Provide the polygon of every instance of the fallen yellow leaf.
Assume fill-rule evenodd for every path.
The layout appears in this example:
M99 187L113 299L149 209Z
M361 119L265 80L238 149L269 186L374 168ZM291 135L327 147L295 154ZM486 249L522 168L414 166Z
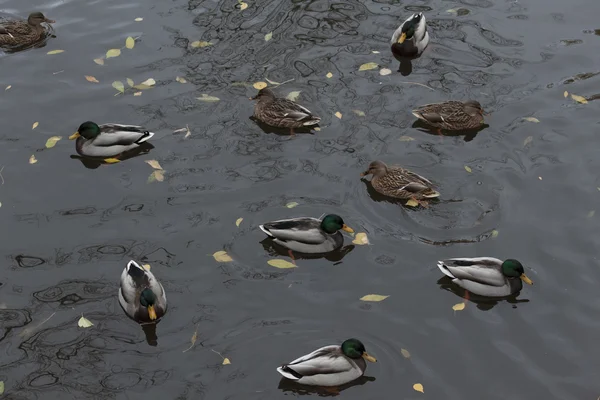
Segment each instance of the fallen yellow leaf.
M142 92L140 91L136 92L135 91L133 95L136 96L141 96L142 94Z
M564 91L563 95L565 98L568 97L569 94L568 91Z
M131 78L126 78L127 84L131 87L133 87L135 83L134 82Z
M5 89L5 91L10 89L12 86L13 85L8 85Z
M373 54L378 54L381 52L377 51L372 51Z
M455 304L452 308L455 311L459 311L464 310L465 306L465 304L466 303L463 302Z
M353 110L353 111L356 115L361 117L365 117L366 115L363 111L359 110Z
M496 230L493 230L491 234L492 239L493 238L496 238L499 234L500 233Z
M119 91L120 93L124 93L124 84L120 81L115 81L112 83L112 87Z
M2 395L3 394L5 390L5 386L4 381L0 381L0 395Z
M583 104L587 104L589 102L583 97L578 95L572 94L571 93L571 98L579 103Z
M534 117L525 117L522 119L530 122L537 123L541 122L536 118Z
M365 232L360 232L358 233L357 233L353 241L351 242L357 245L366 245L370 244L369 240Z
M32 126L32 130L37 128L39 124L39 122L34 122Z
M372 294L368 294L370 295L366 295L360 298L361 301L375 302L379 302L384 300L390 296L388 295L384 295Z
M414 141L415 139L409 136L404 135L399 138L399 141Z
M422 384L418 383L415 383L413 386L413 388L414 390L419 392L424 393L424 389Z
M143 264L142 267L148 271L152 270L151 269L151 268L150 264Z
M295 202L290 202L285 205L285 206L290 209L295 207L299 205L299 203Z
M376 63L372 62L363 64L359 67L359 71L364 71L369 70L376 69L380 66Z
M220 100L218 97L210 96L206 94L202 93L204 94L201 94L201 97L197 97L198 100L208 102L215 102Z
M267 33L264 37L265 41L268 41L272 39L273 34L274 33L271 32Z
M532 136L528 136L524 141L523 145L524 147L531 143L533 141L533 137Z
M301 92L302 91L291 91L286 97L288 100L295 101L297 100Z
M393 72L390 69L386 68L382 68L380 71L380 75L385 76L390 74Z
M59 54L64 52L64 50L53 50L46 53L49 55Z
M156 82L153 78L149 78L141 83L141 85L152 86L156 84Z
M29 162L30 164L34 164L37 163L37 159L36 159L35 155L31 155L30 159L29 157Z
M239 1L240 9L240 10L244 10L248 8L248 4L243 1Z
M314 127L313 129L316 131L321 131L321 128L319 127Z
M196 48L203 48L212 45L212 43L211 42L203 41L195 41L191 43L191 47Z
M126 48L129 49L133 49L135 45L135 40L134 38L130 36L131 37L127 37L125 44Z
M104 65L104 59L102 58L97 58L93 60L96 64L100 65Z
M157 181L161 182L164 181L164 170L160 169L162 170L154 170L147 180L148 183L153 183L151 182Z
M340 119L342 118L342 115L339 111L334 114L338 119Z
M137 18L135 18L134 21L139 22L143 21L143 18L139 17Z
M419 204L417 200L410 198L405 204L406 206L413 207L417 207Z
M61 136L51 136L46 142L45 147L47 148L51 148L55 146L57 142L61 139Z
M235 223L237 227L239 227L243 220L243 218L238 218Z
M327 78L332 78L333 76L334 75L330 72L329 71L326 75Z
M282 269L296 268L296 265L285 260L281 259L272 259L267 261L268 264L274 267Z
M92 322L87 319L82 315L80 319L78 321L78 326L84 328L88 328L94 325Z
M99 83L99 82L94 76L90 76L86 75L85 78L88 81L94 83Z
M260 90L268 86L266 82L257 82L253 84L253 87L258 90Z
M183 83L187 83L187 80L181 77L177 76L176 79L176 81L183 84Z
M224 358L222 364L223 365L228 365L232 363L230 361L229 358Z
M121 54L121 50L119 49L111 49L109 50L108 50L105 57L108 59L109 58L117 57Z
M146 160L145 162L153 168L153 169L158 170L163 170L163 169L159 163L158 161L154 160Z
M107 164L113 164L118 163L121 161L117 158L107 158L102 161Z
M403 357L409 359L411 356L408 350L407 350L403 348L401 348L401 353Z
M465 165L464 168L467 172L472 173L472 170L469 166Z
M218 251L213 254L214 259L218 262L229 262L233 261L232 257L225 251L221 250L223 251Z

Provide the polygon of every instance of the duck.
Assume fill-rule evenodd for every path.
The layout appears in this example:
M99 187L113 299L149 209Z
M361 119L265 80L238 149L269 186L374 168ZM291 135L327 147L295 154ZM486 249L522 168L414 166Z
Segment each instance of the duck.
M444 129L450 131L477 129L481 127L484 123L483 115L486 114L480 103L474 100L469 100L464 102L458 101L448 101L423 105L412 111L414 116L439 130Z
M27 20L10 20L0 22L0 47L17 47L33 45L38 42L46 36L46 30L42 24L43 23L55 23L55 21L47 18L42 12L33 12L29 15Z
M357 339L352 338L346 340L340 345L331 345L322 347L289 363L278 367L277 371L286 378L301 384L314 386L331 387L340 386L350 382L362 376L365 372L367 366L365 360L373 363L377 362L376 358L367 353L365 347L361 341Z
M309 217L303 217L279 220L265 223L258 227L276 243L288 249L291 258L294 259L292 251L308 254L320 254L332 252L340 248L344 242L343 235L338 231L342 230L349 233L354 233L353 229L346 225L341 217L335 214L329 214L320 219Z
M291 100L284 98L276 97L275 93L269 88L262 88L252 100L257 100L254 109L254 117L266 124L275 127L290 129L290 134L294 136L294 129L297 128L315 126L320 122L321 118L316 116L308 109Z
M128 316L132 319L141 324L154 323L158 322L165 314L167 310L167 303L166 294L162 284L158 281L150 270L140 266L136 261L132 260L126 265L121 275L120 282L120 287L118 295L120 305Z
M114 124L112 123L99 125L92 121L88 121L81 124L76 132L68 138L72 140L76 138L76 151L82 156L98 158L104 158L105 162L110 163L119 162L118 156L125 152L138 148L141 144L147 141L155 135L141 126Z
M394 54L401 57L416 57L421 55L429 43L429 35L427 31L426 19L422 12L408 17L393 34L391 41L391 49Z
M426 200L439 197L440 193L435 190L432 182L422 176L403 168L396 166L388 166L383 162L378 160L370 163L368 169L360 174L363 176L372 175L371 184L376 191L381 194L386 196L403 200L408 200L412 199L424 206L428 205Z
M512 259L507 259L503 261L499 259L490 257L480 257L478 258L454 258L438 261L437 265L443 274L451 278L453 283L477 295L489 297L503 297L512 295L522 290L522 282L533 285L531 279L525 274L523 265L518 260Z

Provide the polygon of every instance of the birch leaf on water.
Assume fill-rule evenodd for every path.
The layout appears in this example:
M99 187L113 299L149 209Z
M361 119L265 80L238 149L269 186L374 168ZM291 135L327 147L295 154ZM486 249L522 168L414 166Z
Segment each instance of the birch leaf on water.
M419 383L415 383L413 386L413 388L414 390L419 392L424 393L424 389L423 385Z
M156 169L158 170L154 170L150 176L148 178L147 182L150 183L154 182L155 181L161 182L164 181L164 170L160 169L161 170Z
M522 119L529 122L538 123L540 122L537 118L533 117L525 117Z
M267 83L265 82L257 82L253 84L253 87L258 90L260 90L267 87Z
M380 75L384 76L389 75L393 72L390 69L386 68L382 68L380 71Z
M464 167L465 169L468 173L472 173L472 169L468 166L466 164Z
M337 111L339 112L337 112L334 114L338 119L342 119L342 115L341 112Z
M238 218L235 223L237 227L239 227L243 220L243 218Z
M299 203L295 202L290 202L285 205L288 208L293 208L299 205Z
M156 82L153 78L149 78L141 83L141 85L152 86L153 86L157 83Z
M404 358L409 359L411 356L408 350L407 350L403 348L401 348L401 353Z
M80 319L78 321L78 326L84 328L88 328L94 325L92 322L87 319L82 315Z
M49 55L59 54L64 52L64 50L53 50L46 53Z
M231 363L229 359L230 358L225 357L223 360L222 365L227 365L231 364Z
M271 32L267 33L264 37L265 41L270 41L272 39L273 33L274 32Z
M33 164L37 163L37 159L36 159L35 155L31 155L29 159L29 164Z
M124 93L124 86L123 82L119 81L114 81L111 86L121 93Z
M55 146L57 142L61 139L61 136L51 136L46 142L45 147L47 148L51 148Z
M302 91L291 91L286 97L288 100L295 101L298 99L301 92Z
M211 42L203 41L195 41L191 43L191 47L196 48L203 48L212 45L212 43Z
M126 48L129 49L133 49L135 45L135 40L134 38L130 36L131 37L127 37L125 44Z
M151 269L151 268L150 264L143 264L142 267L148 271L152 270Z
M158 170L163 170L163 169L157 160L146 160L145 162L153 168L153 169Z
M104 59L102 58L97 58L93 60L96 64L100 65L104 65Z
M411 141L414 141L415 139L409 136L405 135L403 136L402 136L397 140L405 142Z
M369 294L360 298L361 301L374 302L379 302L384 300L390 296L388 295Z
M131 87L133 87L135 85L134 81L130 78L126 78L127 84Z
M523 146L525 147L533 141L533 137L532 136L528 136L524 141Z
M9 90L12 86L13 85L8 85L5 89L5 91Z
M141 96L142 94L142 92L140 91L136 92L135 91L133 95L136 96Z
M360 233L357 233L353 241L351 242L357 245L366 245L370 244L369 240L366 233L362 232L358 232Z
M197 340L197 336L198 328L196 325L196 329L190 340L191 344L190 345L187 349L183 351L184 353L193 348Z
M4 392L5 388L4 382L2 381L0 381L0 394L1 396Z
M452 308L455 311L461 311L465 309L465 304L466 303L463 302L455 304Z
M372 62L363 64L359 67L359 71L363 71L377 69L379 64Z
M568 97L569 94L568 91L564 91L563 95L565 98Z
M201 94L201 97L197 97L197 100L208 102L215 102L220 100L218 97L210 96L207 94L203 94L205 93Z
M412 207L416 207L420 204L414 199L410 199L404 204L407 206Z
M95 83L99 83L99 81L93 76L91 76L85 75L85 79L89 82Z
M185 78L177 76L176 79L177 83L178 82L183 84L188 82L187 81Z
M143 21L143 18L139 17L138 17L134 19L134 21L139 22Z
M32 126L32 130L36 129L38 127L39 123L40 122L34 122Z
M581 96L573 94L571 94L571 98L577 102L582 104L586 104L588 103L587 99Z
M248 4L247 3L243 1L239 1L239 6L240 10L244 10L248 8Z
M107 51L106 56L107 59L110 58L118 57L121 53L121 50L119 49L111 49Z
M282 269L296 268L296 265L285 260L281 259L274 259L266 261L268 264L274 267Z
M360 117L364 117L366 116L365 112L364 112L360 110L353 110L353 111L356 115Z
M332 78L333 76L334 75L330 72L329 71L326 75L327 78Z
M229 262L233 261L232 257L225 251L221 250L223 251L218 251L213 254L214 259L218 262Z

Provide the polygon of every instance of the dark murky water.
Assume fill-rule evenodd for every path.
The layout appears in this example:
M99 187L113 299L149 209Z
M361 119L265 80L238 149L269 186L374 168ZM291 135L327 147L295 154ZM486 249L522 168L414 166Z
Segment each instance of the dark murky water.
M241 12L234 1L40 1L33 5L55 20L56 36L45 47L0 58L0 105L3 112L0 213L4 233L0 248L4 261L0 271L0 379L6 383L6 399L94 398L135 399L273 399L296 393L280 387L276 366L319 347L356 335L380 361L367 369L367 378L342 393L347 399L414 398L447 399L595 399L599 394L598 215L592 216L600 197L598 103L579 104L562 96L564 91L592 98L600 92L597 0L451 1L248 1L249 8ZM270 219L338 212L354 230L367 232L373 246L357 246L341 260L299 260L297 270L278 270L265 263L273 256L259 243L265 238L256 225ZM520 258L534 282L513 302L469 303L463 312L451 310L462 299L440 283L435 261L446 256L485 256ZM84 120L144 124L156 133L151 154L91 170L71 157L75 146L65 138ZM157 328L158 346L148 346L143 330L122 313L116 297L120 272L131 257L149 263L169 294L170 310ZM281 94L301 90L300 101L323 117L321 132L294 138L264 132L251 120L253 81L293 81L276 89ZM412 210L372 199L358 175L373 159L402 164L439 182L442 201L428 209ZM410 108L421 103L472 97L490 111L489 126L474 137L440 137L414 128ZM413 10L426 12L432 43L407 77L400 74L387 45L393 31ZM129 77L137 83L154 77L157 86L136 98L130 90L116 98L111 82ZM126 36L141 36L134 48L100 66L92 62L111 48L123 47ZM166 170L165 181L148 184L148 159L157 159ZM30 10L20 0L3 0L1 10L26 15ZM373 61L395 72L381 77L377 71L358 72L359 65ZM210 254L227 249L236 262L219 265ZM368 293L391 295L381 303L363 303L357 299ZM96 325L89 330L76 327L82 313ZM54 148L41 150L54 134L64 137ZM203 93L221 98L218 103L196 101ZM195 347L184 353L196 328L199 336ZM195 40L211 41L212 47L191 48ZM192 136L171 133L188 125ZM424 385L424 396L411 389L418 382ZM227 367L211 349L231 359ZM101 84L87 83L84 75L94 75ZM401 347L410 350L411 359L402 358ZM291 200L301 204L292 210L284 206ZM45 55L56 48L65 53ZM522 120L534 116L539 124ZM27 163L33 153L39 162Z

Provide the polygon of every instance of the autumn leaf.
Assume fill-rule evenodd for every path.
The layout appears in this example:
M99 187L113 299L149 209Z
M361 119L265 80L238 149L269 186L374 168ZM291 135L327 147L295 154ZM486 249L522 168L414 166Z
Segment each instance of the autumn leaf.
M327 78L332 78L333 76L334 75L330 72L329 71L326 75Z
M360 233L357 233L353 241L351 242L357 245L366 245L370 244L369 240L366 233L362 232L358 232Z
M191 43L191 47L196 48L203 48L212 45L212 43L211 42L203 41L195 41Z
M414 141L415 139L409 136L403 135L405 136L402 136L397 140L405 142L410 141Z
M99 81L93 76L91 76L85 75L85 79L90 82L95 83L99 83Z
M372 51L373 54L378 54L381 52L377 51Z
M380 66L376 63L372 62L363 64L359 67L359 71L363 71L376 69Z
M144 84L140 84L132 86L136 89L143 90L149 89L153 86L146 85Z
M143 264L142 267L148 271L152 270L151 269L151 268L150 264Z
M29 164L33 164L37 163L37 159L36 159L35 155L31 155L29 159Z
M13 85L8 85L5 89L5 91L9 90L12 86Z
M498 237L499 233L497 230L493 230L491 234L491 238L495 238Z
M424 389L423 385L419 383L415 383L413 386L413 388L414 390L419 392L424 393Z
M268 33L264 36L264 40L267 41L271 40L273 35L273 34L274 33L270 32Z
M177 76L176 79L177 82L182 83L182 84L187 83L187 80L181 77Z
M153 168L153 169L158 170L163 170L163 169L159 163L158 161L154 160L146 160L145 162Z
M198 100L208 102L215 102L220 100L218 97L210 96L206 94L202 93L204 94L201 94L201 97L197 97Z
M361 301L372 302L379 302L384 300L390 296L388 295L369 294L360 298Z
M587 99L581 96L573 94L571 94L571 98L577 102L582 104L586 104L588 103Z
M187 349L183 351L184 353L188 351L193 348L197 340L198 325L197 327L196 325L196 329L190 340L191 344L190 345Z
M237 227L239 227L243 220L243 218L238 218L235 223Z
M465 165L464 168L468 173L472 173L472 170L469 166Z
M78 326L84 328L88 328L94 325L92 322L87 319L82 315L80 319L78 321Z
M531 143L533 141L533 137L532 136L528 136L524 141L523 145L524 147Z
M225 251L218 251L213 254L214 259L218 262L229 262L233 261L232 257Z
M124 93L124 84L120 81L114 81L111 86L121 93Z
M568 97L569 94L568 91L564 91L563 95L565 98Z
M248 4L243 1L239 1L240 10L244 10L248 8Z
M141 96L142 94L142 92L140 91L136 92L134 92L133 95L136 96Z
M465 309L465 304L466 303L463 302L455 304L452 308L455 311L461 311Z
M119 49L112 49L108 50L105 57L108 59L108 58L112 58L117 57L121 54L121 50Z
M282 269L296 268L296 265L285 260L281 259L272 259L267 261L268 264L274 267Z
M537 118L533 117L525 117L522 119L529 122L538 123L540 122Z
M0 395L2 395L4 393L5 387L4 381L0 381Z
M36 129L38 127L39 123L40 122L34 122L32 126L32 130Z
M227 357L223 359L222 365L227 365L231 364L230 359L229 361L229 357L228 359Z
M150 176L148 178L147 182L150 183L154 182L155 181L161 182L164 181L164 170L160 169L162 170L154 170Z
M46 142L45 147L47 148L51 148L55 146L57 142L61 139L61 136L51 136Z
M290 209L295 207L299 205L299 203L295 202L290 202L286 204L285 207L290 208Z
M267 83L265 82L257 82L253 84L253 87L258 90L260 90L267 87Z
M157 83L156 82L153 78L149 78L141 83L141 85L152 86L153 86Z
M100 65L104 65L104 59L102 58L97 58L93 60L96 64Z
M407 350L403 348L401 348L401 353L404 358L409 359L411 356L408 350Z
M353 111L357 116L361 117L365 117L366 115L363 111L359 110L353 110Z
M406 206L413 207L417 207L419 204L417 200L410 198L405 204Z
M342 115L339 111L334 114L338 119L342 119Z
M288 100L295 101L297 100L301 92L302 91L291 91L286 97Z
M46 53L49 55L59 54L64 52L64 50L53 50Z
M127 49L133 49L135 45L135 39L133 37L129 36L126 40L125 45Z
M139 22L143 21L143 18L139 17L137 18L135 18L134 21Z
M380 75L385 76L390 74L393 72L390 69L386 68L382 68L380 71Z

